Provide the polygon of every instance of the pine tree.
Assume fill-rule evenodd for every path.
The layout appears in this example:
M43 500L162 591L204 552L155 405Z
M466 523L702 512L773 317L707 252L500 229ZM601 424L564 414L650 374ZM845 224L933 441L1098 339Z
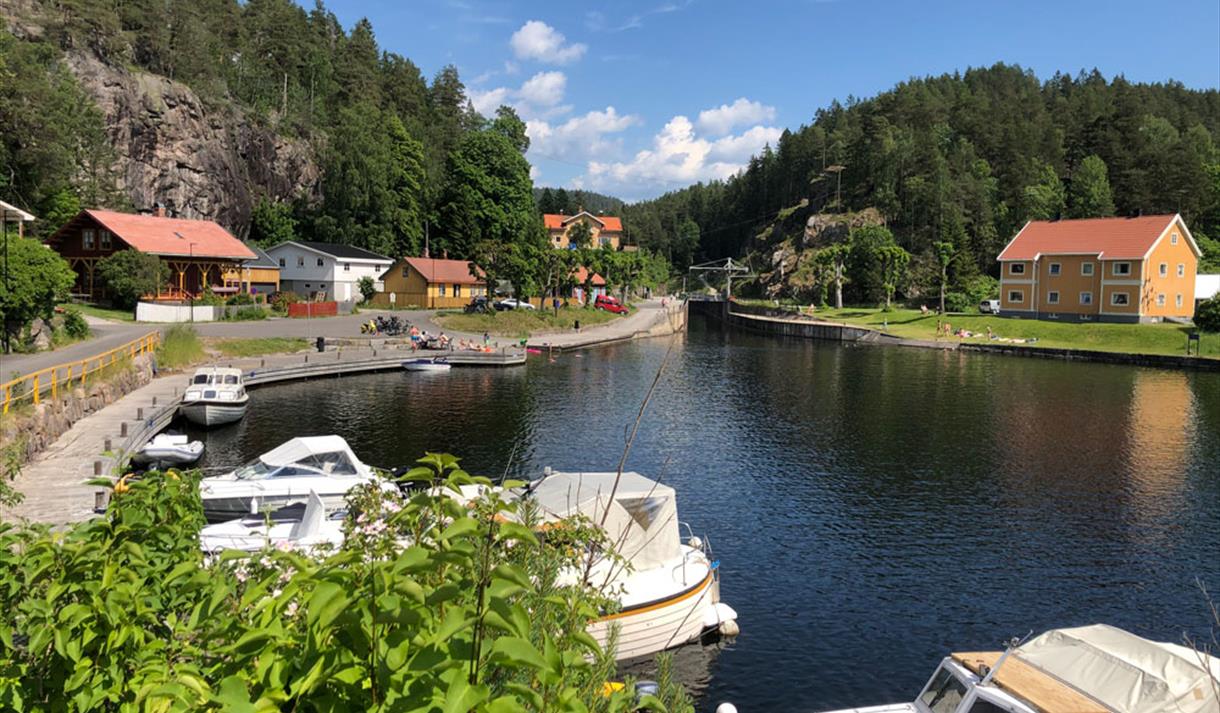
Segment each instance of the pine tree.
M1105 162L1096 155L1090 155L1083 160L1072 178L1068 200L1068 218L1083 218L1106 217L1114 215L1115 210Z

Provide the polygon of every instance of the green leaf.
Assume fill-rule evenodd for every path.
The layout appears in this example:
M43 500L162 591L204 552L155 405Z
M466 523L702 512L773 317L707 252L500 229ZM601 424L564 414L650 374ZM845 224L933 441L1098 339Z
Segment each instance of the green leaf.
M478 527L477 521L469 517L458 518L440 534L439 539L442 541L446 541L477 531Z
M322 581L317 584L309 600L307 607L307 622L311 628L324 628L330 625L334 620L347 607L350 599L339 584L328 581Z
M538 670L546 669L546 662L541 653L526 639L519 637L500 637L494 643L492 649L493 656L513 666Z
M251 703L246 685L238 676L228 676L220 682L218 693L213 697L212 701L221 704L225 713L256 713L256 707Z
M519 523L511 521L505 521L500 524L500 531L499 535L501 540L517 540L534 545L538 545L538 540L536 534L527 527Z
M503 579L511 582L525 589L529 589L531 586L530 578L519 568L511 564L506 563L502 563L494 567L491 574L493 578Z

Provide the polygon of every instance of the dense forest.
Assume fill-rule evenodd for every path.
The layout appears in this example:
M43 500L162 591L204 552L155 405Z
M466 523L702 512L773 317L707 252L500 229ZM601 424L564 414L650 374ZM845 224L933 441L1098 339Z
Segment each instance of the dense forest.
M1026 220L1179 212L1209 250L1209 270L1220 267L1220 224L1220 91L1194 91L1177 84L1134 84L1120 77L1109 82L1096 71L1073 77L1059 74L1044 82L1016 66L998 65L957 74L907 81L869 100L850 100L818 111L812 124L784 133L777 144L754 157L741 173L727 181L700 184L626 207L625 215L633 238L670 256L679 268L693 260L748 256L803 228L806 215L876 209L899 245L913 254L911 279L919 280L921 264L934 263L937 242L955 246L950 273L956 283L996 271L995 256ZM790 232L776 236L777 223Z

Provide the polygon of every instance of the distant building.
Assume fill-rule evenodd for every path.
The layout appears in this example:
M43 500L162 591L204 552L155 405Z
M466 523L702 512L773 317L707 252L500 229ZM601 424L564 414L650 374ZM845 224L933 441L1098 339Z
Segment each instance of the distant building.
M472 274L470 261L422 257L408 257L399 260L380 276L384 283L384 293L377 296L375 303L383 306L392 305L402 307L410 305L430 309L460 307L469 303L472 298L486 293L485 277L481 269Z
M356 247L331 243L300 241L286 241L268 249L267 254L276 261L280 271L280 290L293 292L304 297L354 303L362 298L357 284L363 276L372 278L378 291L383 289L381 275L394 261L390 258Z
M1196 304L1214 297L1220 296L1220 274L1199 274L1196 276L1195 295L1195 300Z
M1167 319L1188 319L1193 317L1197 262L1201 252L1180 215L1130 217L1028 222L997 257L1001 267L1001 313L1052 319L1080 321L1158 322Z
M244 262L239 268L226 272L224 276L226 283L237 282L241 284L243 291L253 294L271 294L280 290L280 270L277 260L268 255L263 249L247 243L247 247L255 253L255 259Z
M623 231L621 218L609 216L596 216L584 210L570 216L562 214L544 214L544 223L548 233L548 239L552 248L565 249L575 248L570 239L570 230L578 224L589 225L592 236L589 247L606 247L617 251L623 247Z
M588 303L584 292L584 286L586 279L589 275L588 269L584 266L580 266L572 273L572 280L576 283L571 292L571 296L584 305ZM607 284L604 278L598 273L593 273L590 281L591 291L590 299L596 299L597 296L606 294L606 290Z
M83 210L46 240L46 244L66 259L78 276L72 292L94 300L106 299L106 291L96 273L96 266L100 260L121 250L132 249L158 256L170 271L169 281L154 297L158 299L179 299L200 295L206 288L218 293L235 293L241 290L240 269L244 263L258 257L251 249L215 222L166 217L162 208L155 214L131 214L101 210Z

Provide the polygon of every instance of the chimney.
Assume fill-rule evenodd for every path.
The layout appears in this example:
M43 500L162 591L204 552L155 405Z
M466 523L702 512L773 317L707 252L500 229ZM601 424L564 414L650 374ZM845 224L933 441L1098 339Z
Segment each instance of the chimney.
M442 259L448 259L447 249L443 249L442 254Z
M158 202L156 205L154 213L156 217L163 218L167 216L165 204Z

